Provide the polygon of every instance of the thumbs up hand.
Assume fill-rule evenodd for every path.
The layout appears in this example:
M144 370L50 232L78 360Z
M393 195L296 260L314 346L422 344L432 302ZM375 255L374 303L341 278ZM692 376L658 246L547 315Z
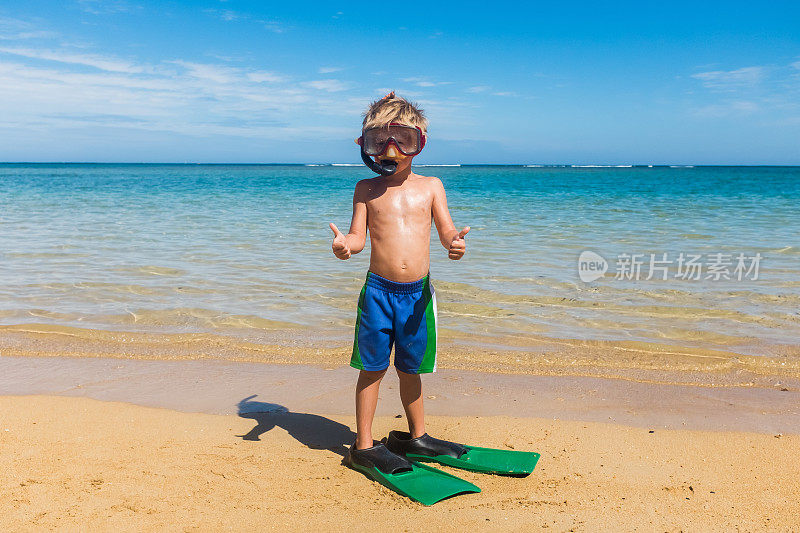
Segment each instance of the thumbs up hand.
M330 227L334 234L334 238L332 244L332 249L335 256L342 260L348 260L351 256L351 250L347 243L345 235L340 232L340 231L334 223L330 223Z
M466 246L465 237L470 230L469 226L462 229L458 234L454 236L448 251L448 257L453 260L458 260L462 258L466 250Z

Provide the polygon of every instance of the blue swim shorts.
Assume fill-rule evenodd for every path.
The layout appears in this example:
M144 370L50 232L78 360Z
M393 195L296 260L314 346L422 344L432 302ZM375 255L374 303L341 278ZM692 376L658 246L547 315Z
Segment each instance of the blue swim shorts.
M396 368L405 373L416 374L436 372L436 301L434 288L427 276L413 282L406 283L394 282L368 271L365 283L359 297L353 349L350 366L361 370L378 371L388 368L393 343L395 348L394 364Z

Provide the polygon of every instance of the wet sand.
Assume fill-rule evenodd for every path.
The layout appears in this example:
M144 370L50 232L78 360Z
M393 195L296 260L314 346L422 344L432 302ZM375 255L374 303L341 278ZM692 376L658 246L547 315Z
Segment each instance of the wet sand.
M495 374L560 375L620 378L641 382L717 386L737 386L800 389L800 345L769 346L771 352L780 351L781 356L747 355L720 350L628 341L591 341L572 339L558 339L531 334L501 337L456 333L441 328L437 352L438 368L487 372ZM351 330L346 339L329 331L304 329L263 332L257 342L246 340L245 335L198 333L166 333L111 331L44 324L0 326L0 355L34 357L106 357L121 359L162 360L218 360L260 363L323 365L332 368L348 363L352 345Z
M649 429L657 428L743 431L769 433L800 434L800 392L797 388L738 386L712 387L676 384L645 383L627 379L567 376L495 374L462 370L442 369L423 378L425 408L428 414L446 416L503 416L617 423ZM239 414L243 401L277 404L296 412L352 415L356 370L345 366L283 365L212 360L180 361L68 357L0 357L0 395L36 394L85 397L181 411L215 414ZM399 398L397 377L390 371L383 381L377 415L393 416L404 413Z

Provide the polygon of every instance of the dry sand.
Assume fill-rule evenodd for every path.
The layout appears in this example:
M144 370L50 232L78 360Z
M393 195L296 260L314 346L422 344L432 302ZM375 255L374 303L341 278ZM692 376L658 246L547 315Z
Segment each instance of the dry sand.
M520 531L547 528L559 531L638 530L652 531L707 530L799 530L797 503L800 493L800 435L649 429L602 423L501 417L429 417L430 433L471 444L537 451L543 454L535 472L525 479L507 478L452 471L482 487L482 494L458 496L427 508L393 493L340 464L346 445L352 441L353 417L295 413L251 413L240 416L182 412L78 397L48 396L0 396L0 473L0 529L4 531L58 531L377 530L391 531L476 530ZM375 429L380 434L403 425L403 420L380 416Z

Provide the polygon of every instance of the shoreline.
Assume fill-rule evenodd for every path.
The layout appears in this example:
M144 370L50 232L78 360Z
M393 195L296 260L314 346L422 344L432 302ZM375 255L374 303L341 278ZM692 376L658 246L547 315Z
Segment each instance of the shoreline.
M781 356L754 356L718 350L629 341L595 341L572 339L558 339L534 335L488 337L475 334L469 335L442 330L439 343L438 367L442 369L514 375L549 376L573 376L621 379L644 383L693 385L708 387L754 387L800 391L800 346L785 345ZM348 364L352 342L328 331L312 332L306 329L262 331L258 341L239 336L209 333L159 333L90 329L48 324L0 325L0 356L29 357L73 357L176 361L216 360L234 362L315 365L336 367Z

